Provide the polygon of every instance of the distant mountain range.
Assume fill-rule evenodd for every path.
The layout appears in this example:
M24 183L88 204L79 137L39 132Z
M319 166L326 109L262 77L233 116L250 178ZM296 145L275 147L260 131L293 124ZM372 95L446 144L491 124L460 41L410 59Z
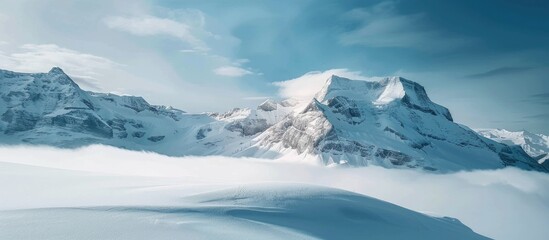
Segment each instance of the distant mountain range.
M343 165L356 166L377 165L389 168L415 168L441 172L476 169L491 169L513 166L529 170L548 171L549 167L540 161L547 152L547 136L541 137L545 143L545 149L532 144L541 141L524 138L524 142L506 141L494 131L479 130L480 134L462 125L454 123L450 112L444 107L432 102L423 87L417 83L396 76L373 82L354 80L333 76L326 80L325 86L308 103L290 99L279 102L267 100L255 109L235 109L226 113L212 113L192 114L169 107L151 105L141 97L125 96L84 91L58 67L46 73L22 73L0 70L0 144L39 144L70 148L94 144L105 144L128 149L151 151L172 156L195 155L223 155L313 162L328 165Z
M538 160L539 164L549 164L549 161L545 162L549 157L549 136L541 134L535 134L524 130L522 131L510 131L503 129L475 129L478 133L487 138L509 145L518 145L522 147L530 156Z

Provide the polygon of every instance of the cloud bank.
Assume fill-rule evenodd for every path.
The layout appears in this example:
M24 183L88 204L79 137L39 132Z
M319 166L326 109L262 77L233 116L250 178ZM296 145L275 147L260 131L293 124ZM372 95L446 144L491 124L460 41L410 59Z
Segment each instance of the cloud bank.
M133 199L131 192L148 190L150 198L165 201L175 201L186 195L209 188L238 184L270 182L304 183L344 189L384 200L414 210L431 214L455 217L478 233L497 239L545 239L549 232L546 226L549 209L549 175L541 173L524 171L512 168L489 171L460 172L449 174L437 174L408 170L392 170L376 167L354 168L330 168L291 163L245 158L213 157L192 157L174 158L151 153L136 152L101 146L94 146L73 150L64 150L42 147L0 147L0 164L18 163L10 167L0 169L0 185L4 191L0 203L1 208L6 209L21 207L38 207L81 204L113 204L128 203L143 204L150 199ZM57 172L70 170L67 178L51 179L43 177L46 170L37 167L31 175L15 176L20 164L45 167ZM100 190L91 182L98 176L111 176L99 180ZM106 185L103 179L116 179L115 185ZM75 175L83 176L85 180L74 182ZM119 193L127 193L126 199ZM135 185L144 182L147 186Z

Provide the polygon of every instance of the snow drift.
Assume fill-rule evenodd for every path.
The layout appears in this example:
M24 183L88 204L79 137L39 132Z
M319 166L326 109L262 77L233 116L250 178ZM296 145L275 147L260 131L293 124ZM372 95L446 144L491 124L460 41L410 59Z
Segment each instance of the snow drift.
M249 185L214 191L183 198L180 204L167 206L125 206L46 208L31 210L15 210L3 212L0 219L4 229L0 235L4 239L32 239L38 236L42 239L172 239L182 237L196 239L358 239L366 236L374 238L391 240L396 239L488 239L475 233L455 219L431 217L378 200L350 192L323 187L299 184L260 184ZM34 226L28 231L21 231L23 226L28 225L31 218Z

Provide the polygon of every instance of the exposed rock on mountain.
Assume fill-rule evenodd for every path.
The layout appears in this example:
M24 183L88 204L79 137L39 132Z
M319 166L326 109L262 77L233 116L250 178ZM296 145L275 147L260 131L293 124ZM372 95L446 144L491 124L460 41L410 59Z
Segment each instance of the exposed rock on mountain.
M258 142L245 153L256 152L259 156L282 157L290 152L289 156L320 159L325 165L344 164L355 166L363 166L371 164L399 168L422 168L428 170L452 170L478 168L495 168L512 165L530 169L544 169L519 148L505 145L480 136L470 129L453 122L450 112L445 108L431 101L422 86L414 82L398 77L387 78L377 82L358 81L332 76L323 88L303 111L287 117L258 136Z
M226 113L191 114L169 107L152 105L140 97L88 92L83 90L59 68L53 68L50 72L31 74L0 70L0 142L7 144L25 143L54 145L60 147L74 147L99 143L137 150L147 150L169 155L222 155L296 159L321 163L327 165L346 165L355 166L378 165L391 168L419 168L432 171L450 171L466 169L486 169L510 166L543 171L548 170L517 146L510 146L482 137L470 129L454 122L448 109L432 102L421 85L399 77L393 77L374 82L358 81L332 76L304 109L297 109L298 101L289 99L279 102L267 100L255 109L235 109Z

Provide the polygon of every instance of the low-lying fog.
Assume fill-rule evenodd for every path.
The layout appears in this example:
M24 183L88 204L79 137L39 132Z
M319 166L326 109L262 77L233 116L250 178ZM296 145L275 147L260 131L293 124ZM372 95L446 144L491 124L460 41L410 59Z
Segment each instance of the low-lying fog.
M393 203L414 210L437 216L448 216L457 218L476 232L495 239L546 239L549 233L549 174L525 171L513 168L485 171L460 172L448 174L438 174L409 170L393 170L376 167L352 168L332 168L269 160L220 157L188 157L174 158L151 153L136 152L103 146L94 146L73 150L64 150L46 147L0 147L0 210L49 207L133 204L163 204L187 195L232 185L267 182L304 183L343 189L363 194Z

